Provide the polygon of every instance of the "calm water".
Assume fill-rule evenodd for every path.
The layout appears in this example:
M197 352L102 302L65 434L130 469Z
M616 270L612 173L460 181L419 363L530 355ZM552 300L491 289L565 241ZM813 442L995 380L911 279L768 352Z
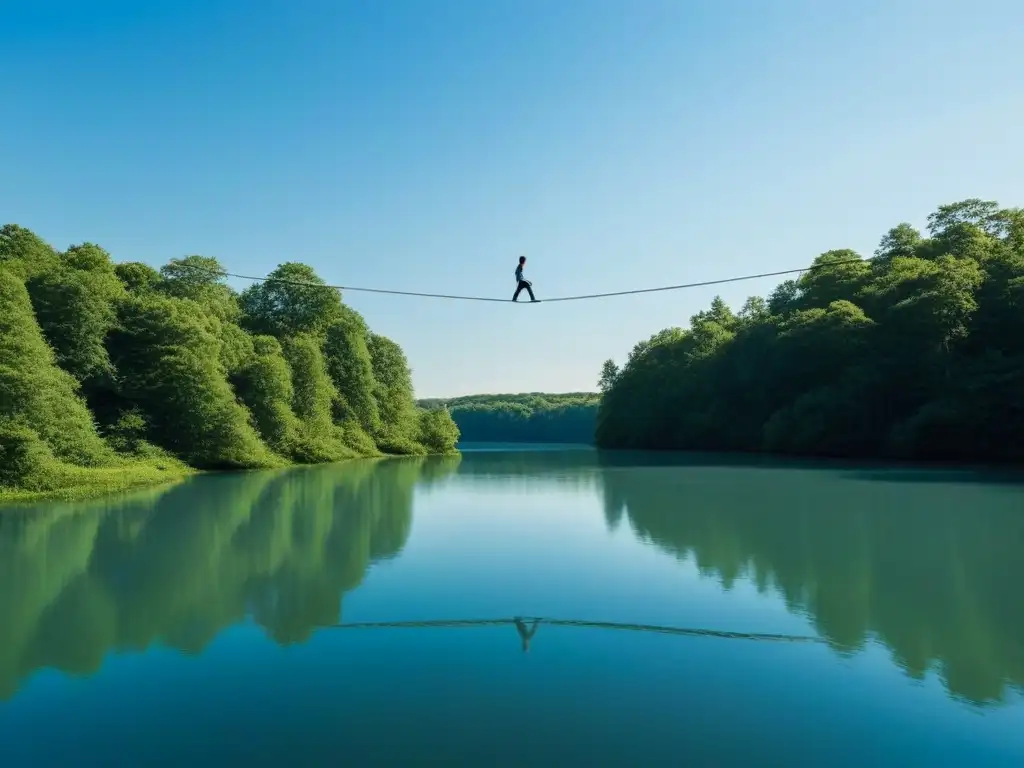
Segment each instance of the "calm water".
M1024 757L1024 485L961 473L822 467L646 455L599 456L588 449L467 451L460 460L397 460L274 473L202 477L177 487L89 505L48 505L0 514L0 761L1 766L403 765L1022 765ZM534 632L525 649L515 617L542 617Z

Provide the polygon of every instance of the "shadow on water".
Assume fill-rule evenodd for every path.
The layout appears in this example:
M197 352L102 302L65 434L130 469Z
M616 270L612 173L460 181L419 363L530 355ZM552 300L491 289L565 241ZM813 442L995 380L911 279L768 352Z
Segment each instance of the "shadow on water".
M305 641L316 628L338 624L344 594L359 586L372 563L395 556L404 546L410 532L414 486L437 482L456 470L460 458L400 459L273 472L199 477L167 489L86 504L50 504L6 512L0 519L0 697L9 698L33 671L47 666L77 675L95 672L109 651L140 650L159 642L187 653L199 653L221 630L250 616L281 644Z

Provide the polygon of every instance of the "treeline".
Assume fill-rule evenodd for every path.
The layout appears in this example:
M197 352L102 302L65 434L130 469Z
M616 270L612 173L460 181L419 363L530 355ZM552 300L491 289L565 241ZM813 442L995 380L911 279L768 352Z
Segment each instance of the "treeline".
M741 578L752 581L761 593L778 594L794 614L808 617L837 653L854 654L878 640L888 648L895 662L915 680L934 672L952 694L978 704L1005 703L1024 690L1024 661L1020 639L1024 634L1024 605L1009 586L1024 578L1019 543L1024 535L1024 519L1015 485L986 494L984 508L975 509L979 495L962 474L886 469L801 467L795 462L763 471L756 462L714 463L697 455L692 466L669 460L662 467L651 463L651 456L624 452L599 452L606 519L610 528L627 525L641 538L694 565L729 591Z
M514 394L472 395L449 399L430 399L418 401L421 406L428 409L447 408L459 430L463 441L476 442L584 443L593 444L599 399L597 393L526 393Z
M281 645L306 641L316 629L342 622L345 595L358 587L372 564L399 554L411 531L414 488L452 474L460 461L457 455L351 463L340 468L314 467L302 471L245 473L195 478L175 486L141 491L122 499L38 505L6 511L0 518L0 688L0 700L10 698L35 671L50 667L81 676L96 672L112 651L139 651L158 643L189 653L200 653L221 631L250 617Z
M767 299L752 296L737 313L716 297L709 309L691 317L689 329L668 328L637 344L620 370L610 359L603 366L596 440L598 447L769 452L852 457L879 456L934 460L1017 461L1024 459L1024 209L1001 209L995 202L973 199L942 206L929 217L926 235L904 222L887 232L871 260L847 249L822 253L801 278L782 283Z
M134 484L191 467L207 469L261 468L293 463L320 463L367 455L442 453L454 450L458 431L446 412L416 408L408 363L399 345L372 332L359 314L342 303L339 292L326 287L310 267L297 263L283 263L271 275L272 281L255 284L238 294L225 285L216 259L194 256L173 260L158 271L142 263L114 263L105 250L89 242L58 252L27 229L10 224L0 229L0 471L0 489L45 492L72 486Z

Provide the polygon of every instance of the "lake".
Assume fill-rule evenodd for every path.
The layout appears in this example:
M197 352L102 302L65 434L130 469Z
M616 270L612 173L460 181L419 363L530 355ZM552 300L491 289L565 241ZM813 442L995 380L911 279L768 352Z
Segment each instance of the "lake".
M276 472L201 476L176 486L86 504L42 504L0 513L0 766L394 765L855 766L1024 765L1024 486L1013 477L962 472L639 453L603 454L584 448L478 446L455 458L383 460Z

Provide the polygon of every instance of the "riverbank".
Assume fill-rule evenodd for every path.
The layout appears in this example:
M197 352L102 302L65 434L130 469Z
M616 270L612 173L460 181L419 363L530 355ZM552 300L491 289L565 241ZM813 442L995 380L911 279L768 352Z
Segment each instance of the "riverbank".
M31 485L16 487L0 485L0 512L3 506L14 503L38 501L78 501L180 481L200 471L175 460L168 460L157 463L135 461L119 466L91 468L62 464L49 468L44 475L33 479Z
M0 513L5 506L27 502L54 501L78 502L125 492L175 483L199 474L207 474L212 470L199 470L171 457L159 461L129 460L123 465L98 468L89 468L63 464L58 464L34 478L30 487L13 487L0 485ZM358 460L380 460L405 457L405 455L379 453L365 456L358 455L331 463L340 464ZM325 464L288 463L282 466L267 469L293 469L321 466ZM262 471L245 468L216 470L229 473ZM424 455L438 457L461 455L459 450L450 452Z
M362 316L342 303L336 290L309 290L324 283L311 268L294 262L280 265L268 281L237 293L224 283L223 269L212 259L193 256L171 261L158 271L142 263L117 263L100 247L87 242L59 252L23 227L0 226L0 460L0 503L47 498L78 499L167 482L201 470L269 469L299 464L326 464L369 455L443 453L454 447L459 433L446 410L425 411L415 406L409 363L397 342L372 332Z

